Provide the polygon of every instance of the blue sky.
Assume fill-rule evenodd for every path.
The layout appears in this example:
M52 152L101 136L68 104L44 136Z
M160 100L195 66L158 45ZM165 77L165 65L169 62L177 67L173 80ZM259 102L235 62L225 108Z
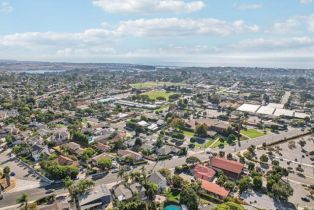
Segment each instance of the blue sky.
M82 62L117 62L166 65L234 66L254 66L304 68L314 68L314 0L145 0L8 0L0 0L0 59Z

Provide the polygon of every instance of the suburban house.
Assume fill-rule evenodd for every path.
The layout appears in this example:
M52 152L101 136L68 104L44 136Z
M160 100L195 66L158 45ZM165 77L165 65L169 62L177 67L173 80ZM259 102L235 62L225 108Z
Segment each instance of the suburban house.
M34 144L32 147L31 153L32 157L36 162L39 161L40 157L44 155L50 155L48 147L46 145Z
M136 152L129 150L118 150L117 154L119 154L117 155L123 158L130 157L135 161L138 161L142 159L142 155Z
M99 142L94 146L97 148L97 149L103 152L106 152L110 150L112 148L108 145L103 144Z
M122 184L117 184L119 185L114 186L112 190L115 197L117 199L120 201L131 199L133 195L132 194L131 190L130 190L127 188Z
M206 124L208 128L208 130L213 131L220 133L224 133L228 131L230 129L230 125L229 122L227 122L215 119L203 118L205 119L193 119L186 121L186 124L189 129L195 130L195 129L197 125Z
M126 132L124 131L122 131L118 133L109 141L112 142L116 142L124 140L126 136Z
M78 161L75 161L65 156L61 156L63 155L59 156L57 160L60 165L66 165L71 166L69 165L74 166L79 166L79 165Z
M213 169L218 170L218 169L223 171L225 175L234 180L238 179L240 176L243 170L244 166L244 164L232 160L228 160L223 158L216 157L212 157L209 162L209 164Z
M51 135L52 131L46 128L41 128L37 130L38 135L42 137L46 137L50 135Z
M159 172L156 171L152 173L149 178L150 181L155 184L159 186L158 187L159 191L161 191L165 190L167 186L167 182L166 178L159 173Z
M93 165L96 166L98 165L98 161L103 158L111 158L109 159L113 158L106 153L102 153L96 156L91 159Z
M67 130L66 128L62 128L58 129L54 131L52 136L51 137L51 141L59 145L69 140L70 138L70 134Z
M214 183L204 180L202 180L202 183L201 188L206 191L206 192L211 194L218 198L223 199L227 197L228 197L229 193L231 192L225 189L225 188L218 185Z
M204 166L200 164L199 164L195 166L193 170L193 174L195 179L200 179L208 181L212 181L216 173L214 169Z
M74 142L71 142L67 143L63 145L62 146L66 149L72 153L77 155L81 155L84 151L84 149L78 144Z
M95 133L94 131L94 136L92 137L92 141L95 142L99 142L104 143L114 136L116 131L114 130L116 129L110 128L105 128L103 129L96 129Z
M103 184L102 185L98 185L96 186L92 189L87 192L82 194L78 197L81 210L96 208L97 207L103 209L110 203L112 199L111 194L107 187Z
M148 125L150 124L143 120L139 122L138 121L137 125L143 128L150 126Z
M146 189L139 183L136 182L132 184L131 183L130 188L133 193L134 194L138 194L140 196L141 200L146 200L147 198L146 193Z
M180 149L174 146L169 145L165 145L163 146L157 150L157 154L161 156L170 155L175 155L179 153L180 151Z
M6 117L8 117L6 112L2 111L0 111L0 121L2 121L6 119L8 118Z

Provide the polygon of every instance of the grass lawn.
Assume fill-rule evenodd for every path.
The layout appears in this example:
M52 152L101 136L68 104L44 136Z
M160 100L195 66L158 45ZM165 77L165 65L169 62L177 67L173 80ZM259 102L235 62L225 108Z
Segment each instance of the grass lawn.
M137 83L131 84L130 83L131 87L139 89L142 88L150 88L163 86L180 85L181 83L164 82L163 82L146 82L142 83Z
M207 148L211 145L213 145L211 144L215 141L213 139L209 139L207 140L206 141L206 142L202 144L198 143L194 143L195 147L199 149L203 148Z
M204 148L207 148L211 146L211 144L216 140L212 139L208 139L206 143L204 144Z
M146 95L151 99L155 99L155 101L158 97L162 97L166 99L167 100L169 100L169 96L172 95L173 95L173 93L159 90L152 90L154 91L150 91L148 92L142 93L142 95Z
M188 137L193 137L194 135L194 133L189 131L183 131L183 134Z
M169 190L165 192L165 195L168 201L173 201L178 202L180 199L180 191L178 190Z
M212 148L216 148L220 145L222 144L225 145L227 144L227 141L222 142L218 139L221 139L219 137L215 139L216 142L210 147Z
M167 110L170 105L169 104L165 104L160 107L160 108L154 110L156 111L160 111Z
M262 132L258 131L255 129L248 129L246 130L241 130L241 134L242 134L249 137L250 138L255 138L266 135Z

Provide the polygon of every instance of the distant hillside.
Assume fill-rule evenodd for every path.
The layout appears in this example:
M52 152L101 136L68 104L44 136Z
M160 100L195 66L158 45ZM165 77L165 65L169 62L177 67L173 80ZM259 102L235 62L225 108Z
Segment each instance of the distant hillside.
M48 62L40 62L26 61L4 60L0 60L0 71L24 71L49 70L53 71L54 70L63 70L67 71L76 70L82 70L86 71L95 70L111 71L124 70L155 70L155 66L141 65L132 64L112 63L70 63Z

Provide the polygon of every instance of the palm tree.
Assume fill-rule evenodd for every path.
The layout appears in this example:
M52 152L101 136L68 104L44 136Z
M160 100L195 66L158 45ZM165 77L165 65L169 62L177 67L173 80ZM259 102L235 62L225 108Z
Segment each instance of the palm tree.
M66 189L68 189L70 195L75 204L76 209L79 210L80 210L79 197L78 197L79 195L84 193L91 189L94 185L94 182L89 180L80 180L77 184L73 183L75 182L68 177L64 180L64 185Z
M28 210L28 194L26 193L24 193L20 196L22 197L17 198L16 201L19 205L20 203L20 206L24 206L24 209L27 210Z
M125 174L125 171L124 167L119 167L119 170L117 176L119 178L123 178Z
M142 166L141 169L141 171L144 183L145 187L147 185L148 179L146 172L146 170L144 166Z
M240 140L241 142L241 132L242 126L245 122L247 118L247 115L241 115L238 120L237 124L236 125L237 131L238 143L239 147L241 145Z
M9 187L11 183L10 180L10 169L7 165L3 170L3 175L4 173L6 180L8 188Z
M155 184L149 181L147 185L145 186L146 190L146 194L148 199L149 209L154 209L153 206L154 200L156 195L158 191L158 185Z

